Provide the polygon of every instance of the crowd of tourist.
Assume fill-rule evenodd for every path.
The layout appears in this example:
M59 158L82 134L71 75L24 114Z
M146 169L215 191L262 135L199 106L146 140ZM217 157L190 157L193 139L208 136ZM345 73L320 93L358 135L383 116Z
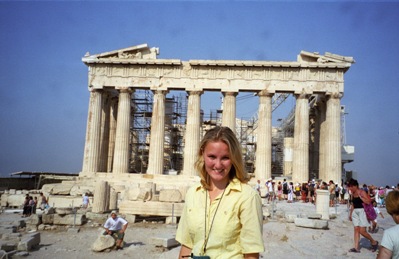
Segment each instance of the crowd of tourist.
M268 203L274 200L292 202L296 201L305 203L309 202L314 204L316 199L316 189L328 190L330 195L330 208L338 204L348 204L350 198L350 194L347 183L342 184L334 183L331 179L328 183L322 180L310 180L302 184L298 183L289 182L285 179L282 181L276 181L269 177L265 184L266 191L265 197ZM399 191L399 183L396 187L387 185L384 187L379 187L372 185L363 184L361 188L363 190L370 196L376 208L380 207L385 207L385 198L389 192L395 189ZM260 194L261 185L260 180L258 180L255 188Z

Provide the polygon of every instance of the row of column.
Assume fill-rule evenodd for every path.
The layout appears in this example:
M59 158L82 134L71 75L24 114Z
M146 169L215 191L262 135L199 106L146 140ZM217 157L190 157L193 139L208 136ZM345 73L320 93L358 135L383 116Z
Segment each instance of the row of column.
M116 103L116 98L105 98L103 90L91 90L82 173L86 174L98 172L128 173L129 167L130 149L129 138L130 134L131 102L132 89L122 87L119 91L119 99ZM319 149L320 171L320 179L331 179L338 183L341 179L341 154L340 131L340 95L330 95L327 99L325 110L321 106L319 115L320 141ZM309 94L298 94L296 98L292 180L296 182L307 182L309 177L309 106L308 102ZM272 100L273 94L266 91L258 92L259 102L255 172L255 178L260 179L266 179L271 177L272 153ZM165 109L165 99L166 91L154 91L149 156L147 174L162 174L164 165ZM184 151L183 175L196 175L194 165L200 142L201 118L200 109L201 91L188 91L188 104ZM235 131L236 123L236 92L223 92L224 98L222 120L222 125L227 126Z

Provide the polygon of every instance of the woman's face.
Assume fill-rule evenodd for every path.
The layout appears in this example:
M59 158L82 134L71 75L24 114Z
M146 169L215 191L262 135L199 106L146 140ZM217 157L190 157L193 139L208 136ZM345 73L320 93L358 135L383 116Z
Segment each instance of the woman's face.
M210 177L211 181L211 185L220 184L227 184L229 181L229 173L231 169L232 165L229 152L228 145L221 141L217 141L215 142L209 142L205 147L203 154L204 162L206 171Z

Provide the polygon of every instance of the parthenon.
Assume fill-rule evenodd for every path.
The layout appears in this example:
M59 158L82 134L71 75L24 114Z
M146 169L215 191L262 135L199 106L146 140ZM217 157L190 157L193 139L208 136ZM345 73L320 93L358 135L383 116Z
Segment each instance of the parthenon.
M236 131L236 100L238 93L246 92L255 94L259 99L256 129L253 135L255 145L253 174L256 179L269 179L272 175L272 108L273 96L293 94L296 101L294 116L293 136L284 140L282 144L287 151L284 160L291 161L290 170L282 169L280 174L291 178L293 182L307 182L311 176L311 168L315 168L312 161L317 160L317 178L340 183L342 178L341 137L341 101L344 91L344 75L354 62L354 58L328 53L323 54L301 51L296 61L196 60L182 61L178 59L158 59L159 49L144 44L94 55L88 53L81 59L88 67L88 86L90 96L83 165L80 178L100 176L115 179L131 173L131 165L135 158L145 151L137 148L136 134L132 134L133 123L138 106L135 94L142 90L152 92L151 112L148 113L149 125L149 133L146 137L147 160L146 171L139 173L152 176L165 174L165 139L171 138L171 130L165 126L170 118L167 117L168 101L166 95L172 91L183 91L187 97L186 119L180 127L182 134L182 168L173 177L197 175L193 167L201 138L206 130L201 115L201 95L207 91L220 92L223 96L223 109L221 113L221 125L229 127Z

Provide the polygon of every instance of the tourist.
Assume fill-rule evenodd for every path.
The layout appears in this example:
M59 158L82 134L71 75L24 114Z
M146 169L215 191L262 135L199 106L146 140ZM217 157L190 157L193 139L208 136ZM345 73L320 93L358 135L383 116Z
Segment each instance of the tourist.
M268 188L268 204L269 202L269 201L273 201L274 196L274 192L272 180L273 179L269 178L266 184L267 190Z
M283 186L283 199L287 200L288 194L288 184L286 180L287 179L284 179L282 184Z
M281 181L279 181L277 187L277 197L280 202L282 199L282 193L283 195L282 190L282 186Z
M378 232L377 225L377 218L371 221L372 226L370 227L369 228L369 232L372 233L376 233ZM383 219L384 217L384 216L380 210L379 209L376 202L374 201L372 201L374 209L376 213L377 217L378 217L379 214Z
M258 178L256 185L255 184L255 189L259 194L261 197L261 192L260 187L261 189L260 181Z
M263 225L262 204L261 199L257 192L247 184L249 177L245 169L242 157L241 146L232 130L227 127L215 127L207 132L200 144L195 167L201 178L200 183L193 186L187 191L184 208L181 216L176 235L176 239L181 245L179 259L194 256L204 256L202 258L226 258L259 258L259 253L264 252L264 245L262 237Z
M40 192L41 202L40 208L43 210L48 207L48 201L42 192Z
M330 179L328 188L329 192L330 196L329 195L330 203L329 202L331 208L332 207L334 206L335 194L335 185L333 181L331 180Z
M102 235L110 235L113 237L117 236L116 237L116 245L115 249L123 249L123 240L128 223L125 219L122 218L117 216L117 212L116 211L112 211L111 213L111 217L107 219L107 220L104 225L105 231Z
M25 199L23 205L23 216L21 217L25 217L29 216L30 212L30 208L29 204L30 200L29 196L30 198L29 194L26 194Z
M395 226L385 230L383 236L380 247L377 259L393 258L395 259L399 258L399 234L398 236L399 230L399 190L394 190L389 193L386 198L386 208L387 212L391 215L393 219L396 224Z
M89 205L90 202L89 201L88 193L86 192L83 196L82 208L87 209Z
M309 202L313 203L312 204L314 203L315 189L315 182L313 179L311 182L310 180L308 184L309 198Z
M288 186L288 201L286 202L291 203L293 202L293 197L294 191L293 182L290 182Z
M359 243L360 239L360 235L361 235L369 240L371 244L371 249L374 253L378 248L378 241L374 240L371 235L367 232L366 227L370 226L368 221L366 215L365 211L363 207L363 203L370 204L371 200L368 194L363 190L359 188L358 181L354 179L350 179L348 183L348 188L351 192L351 205L349 215L349 220L353 222L354 228L354 247L348 251L350 252L359 253L360 251Z

